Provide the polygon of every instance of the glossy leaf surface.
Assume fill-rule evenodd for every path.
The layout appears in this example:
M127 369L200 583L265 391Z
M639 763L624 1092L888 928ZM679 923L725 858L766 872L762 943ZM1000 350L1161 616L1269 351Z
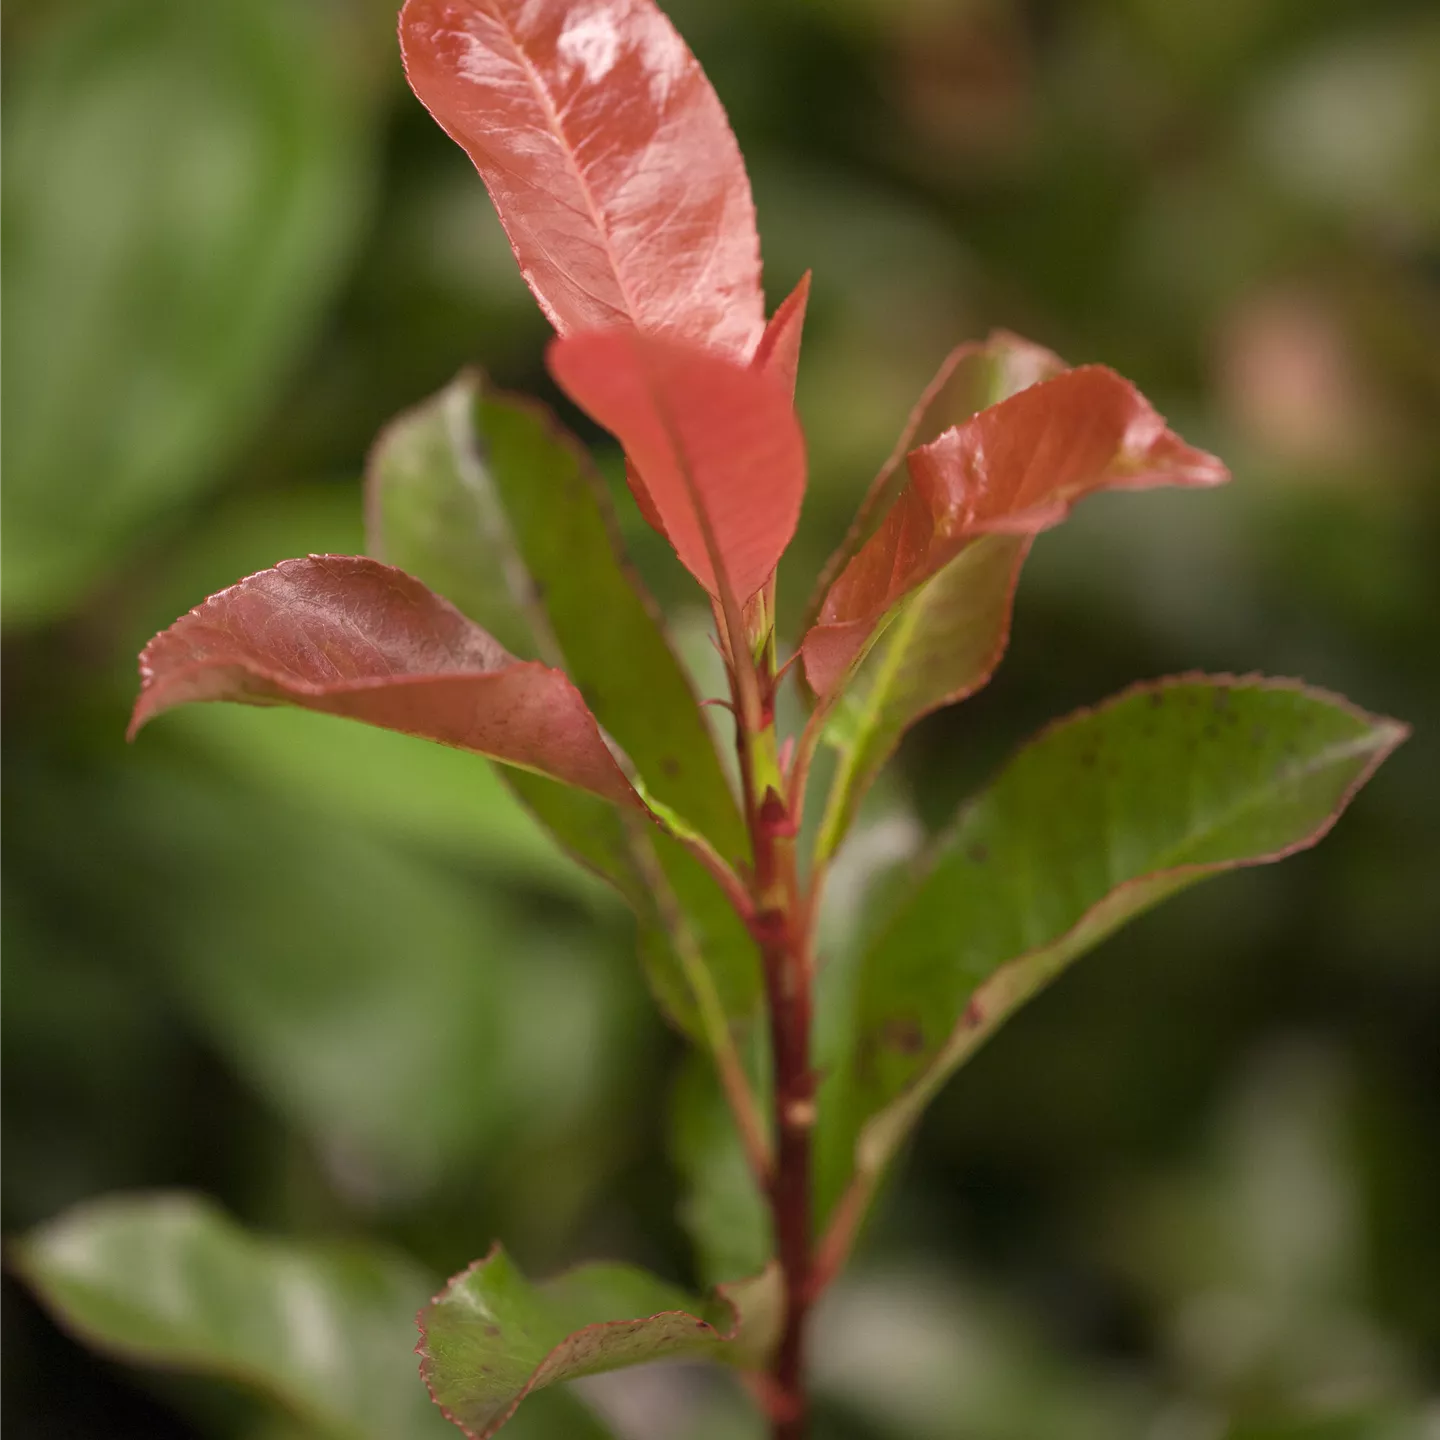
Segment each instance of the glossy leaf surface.
M812 278L808 270L768 321L752 363L754 367L779 382L787 394L793 397L797 378L802 338Z
M360 103L339 16L287 0L108 0L104 3L36 9L7 82L4 193L7 300L2 317L6 366L4 603L7 626L53 616L70 606L197 492L219 481L279 393L347 272L347 258L365 203L373 130Z
M751 362L751 367L773 379L793 398L799 361L803 329L812 275L808 271L769 320ZM643 518L657 531L669 539L665 523L635 466L627 461L626 472L629 485Z
M1371 773L1406 735L1403 725L1366 714L1338 698L1282 680L1185 677L1136 687L1101 706L1059 722L1022 749L987 789L965 807L929 866L869 945L856 974L842 1053L828 1059L831 1078L822 1092L822 1207L832 1206L853 1169L852 1193L864 1200L883 1167L944 1079L1018 1006L1068 964L1130 918L1206 875L1281 858L1318 841Z
M823 567L803 614L799 632L803 635L812 628L835 581L876 529L889 507L894 503L907 481L906 458L912 449L935 440L949 428L962 424L979 412L1043 380L1053 378L1069 368L1061 358L1049 350L1004 331L995 331L983 342L966 342L954 348L946 357L906 419L896 443L867 492L844 539Z
M450 1432L434 1413L414 1372L413 1318L427 1291L427 1277L407 1261L378 1249L303 1245L249 1235L208 1202L191 1195L120 1196L83 1205L27 1234L10 1252L20 1274L62 1324L90 1345L127 1360L228 1379L260 1393L291 1413L307 1430L332 1440L436 1440Z
M621 330L586 332L551 343L549 369L571 398L620 440L668 539L684 565L714 598L723 595L717 562L737 601L747 601L768 579L795 530L805 487L805 442L782 380L695 346Z
M447 602L404 573L361 557L328 556L286 561L212 597L152 640L141 656L142 687L130 733L167 708L193 701L229 700L257 704L287 703L353 719L465 749L563 781L622 805L640 808L640 801L611 753L581 696L563 673L534 662L518 661Z
M530 287L559 334L619 324L681 337L749 359L765 321L754 208L742 158L717 96L683 41L651 0L408 0L401 15L401 41L409 84L445 130L465 148L486 183Z
M666 637L657 609L622 554L607 495L583 448L539 404L490 391L478 375L467 375L387 428L372 456L369 474L368 541L379 557L415 575L492 633L513 635L516 651L565 667L605 730L618 741L654 796L679 813L732 860L742 857L746 842L740 815L688 677ZM478 590L466 587L468 576L498 577L501 583Z
M473 755L366 725L336 725L331 718L292 708L207 705L183 707L167 718L167 738L203 752L228 773L246 777L333 825L359 828L458 858L463 864L574 895L593 906L603 907L610 898L594 878L579 869L517 800L504 781L508 768L476 763ZM323 552L361 554L367 549L362 513L348 487L309 483L275 493L238 495L216 515L211 529L155 573L142 612L135 616L133 630L153 632L200 598L271 565L277 557ZM123 767L129 772L140 757L130 756Z
M422 1375L443 1412L476 1440L495 1434L529 1393L566 1380L665 1359L715 1360L736 1365L752 1365L770 1343L773 1330L773 1286L766 1276L703 1303L634 1266L589 1264L538 1286L527 1281L498 1246L488 1256L454 1278L420 1316Z
M834 696L902 605L981 535L1027 538L1060 522L1077 499L1101 490L1216 484L1228 477L1219 461L1184 444L1132 385L1104 367L1089 366L1034 384L911 452L907 458L908 480L873 533L837 577L802 645L807 682L820 697ZM956 675L950 689L960 693L984 680ZM1003 632L995 638L995 647L1003 648ZM998 611L1008 618L1008 603Z
M607 731L619 741L645 781L647 796L675 811L732 862L744 859L748 844L735 802L689 680L670 645L653 604L620 552L607 496L581 448L539 405L488 391L478 377L469 374L389 426L371 456L367 513L370 548L439 589L454 583L468 615L486 628L506 626L518 649L563 663ZM643 957L662 1006L681 1028L698 1037L704 1028L693 984L702 977L688 965L704 965L721 1011L733 1017L750 1015L759 1003L760 983L754 945L714 880L676 841L647 827L640 832L593 798L530 774L508 771L511 784L567 850L614 885L641 917ZM476 571L504 578L503 586L474 586L465 577Z

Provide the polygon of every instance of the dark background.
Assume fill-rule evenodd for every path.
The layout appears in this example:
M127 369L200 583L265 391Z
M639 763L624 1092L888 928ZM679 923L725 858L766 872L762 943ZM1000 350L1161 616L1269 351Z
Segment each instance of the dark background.
M1137 678L1190 668L1294 674L1414 723L1416 733L1317 852L1198 888L1109 943L1010 1025L938 1101L816 1346L826 1436L1056 1440L1418 1440L1440 1429L1440 546L1440 18L1429 0L676 0L667 8L710 72L750 160L773 305L808 266L816 273L798 397L812 454L812 484L783 599L792 613L926 379L950 345L998 325L1131 376L1187 438L1226 457L1236 478L1224 492L1098 499L1038 546L1021 590L1011 655L987 693L919 727L875 813L935 823L1030 728ZM540 362L547 328L522 285L477 176L402 86L390 4L343 0L9 0L5 47L5 1233L13 1234L83 1197L126 1187L199 1186L262 1230L380 1234L448 1273L502 1236L532 1274L603 1253L688 1276L659 1104L679 1051L647 1002L618 907L558 858L478 761L315 717L202 706L122 743L139 645L204 594L287 555L361 548L358 476L376 429L469 364L554 399ZM5 1419L16 1436L258 1435L247 1408L92 1360L7 1280ZM747 1436L725 1401L640 1375L604 1395L639 1412L634 1435ZM626 531L668 609L693 614L697 598L629 511Z

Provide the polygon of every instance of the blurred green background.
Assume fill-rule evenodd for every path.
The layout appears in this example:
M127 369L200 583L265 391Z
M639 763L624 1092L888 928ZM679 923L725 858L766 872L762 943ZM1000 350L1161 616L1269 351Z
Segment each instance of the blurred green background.
M1039 544L1022 588L1010 658L980 699L921 725L873 814L876 853L915 816L931 827L1031 728L1136 678L1195 667L1298 675L1413 723L1417 732L1316 853L1199 888L1122 934L1014 1021L937 1103L851 1277L822 1314L815 1355L824 1440L1339 1440L1440 1435L1440 166L1440 16L1426 0L675 0L667 6L726 103L753 173L773 305L808 266L816 275L798 397L814 463L802 531L781 579L791 616L926 379L950 345L998 325L1131 376L1188 439L1224 455L1237 477L1225 492L1100 498ZM619 907L559 857L479 761L308 715L201 706L123 744L138 647L205 594L287 555L362 548L358 476L378 427L470 364L554 400L540 361L546 334L472 168L402 86L391 0L9 0L4 14L5 1234L114 1189L196 1186L263 1231L381 1237L447 1274L502 1237L531 1274L602 1253L689 1277L660 1102L681 1057L646 998ZM5 1420L15 1436L257 1436L259 1420L240 1397L119 1368L76 1347L7 1279ZM624 1436L754 1436L730 1390L666 1369L611 1380L590 1395ZM626 535L667 609L693 614L697 596L629 509Z

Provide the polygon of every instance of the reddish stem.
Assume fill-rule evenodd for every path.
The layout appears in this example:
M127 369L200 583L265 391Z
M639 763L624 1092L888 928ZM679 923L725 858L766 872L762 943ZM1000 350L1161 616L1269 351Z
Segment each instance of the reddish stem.
M772 1364L773 1440L801 1440L807 1432L808 1405L804 1381L804 1346L811 1287L811 1137L814 1119L814 1080L809 1061L810 989L801 947L793 942L789 925L783 925L774 944L763 946L774 1066L777 1141L770 1196L778 1256L785 1282L785 1327Z
M784 798L771 786L758 796L754 748L762 738L773 748L773 732L761 738L742 731L739 737L740 759L754 857L751 928L761 952L769 1016L773 1066L776 1145L768 1190L778 1259L784 1281L785 1324L764 1389L774 1440L803 1440L808 1433L808 1403L804 1372L806 1326L812 1294L811 1139L815 1118L815 1080L810 1061L811 1012L810 909L800 894L795 857L795 822Z

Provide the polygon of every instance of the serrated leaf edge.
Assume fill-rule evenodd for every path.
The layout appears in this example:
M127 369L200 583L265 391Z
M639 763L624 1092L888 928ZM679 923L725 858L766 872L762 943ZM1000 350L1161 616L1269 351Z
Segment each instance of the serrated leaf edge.
M965 1058L994 1034L1016 1009L1067 968L1068 960L1028 984L1015 985L1027 965L1045 953L1061 950L1119 898L1139 887L1167 879L1183 881L1274 863L1314 847L1327 835L1381 765L1412 734L1409 724L1367 711L1342 695L1295 678L1192 671L1135 682L1110 697L1053 719L1018 746L995 771L991 782L1026 752L1063 727L1110 710L1139 695L1154 694L1187 685L1296 692L1331 705L1371 727L1370 735L1321 753L1326 763L1370 750L1370 757L1326 816L1308 835L1273 851L1233 861L1166 865L1122 882L1083 913L1061 936L1003 962L974 992L946 1042L911 1084L884 1108L864 1121L855 1139L853 1172L836 1205L819 1248L821 1268L829 1272L842 1263L871 1201L876 1183L920 1112ZM989 789L988 783L960 808L956 818L932 844L915 877L915 888L924 883L968 812ZM981 1000L1013 986L1015 990L996 1007ZM888 1115L891 1123L877 1126Z
M415 1318L420 1335L413 1352L420 1357L419 1373L430 1397L443 1416L471 1440L490 1440L515 1414L521 1404L532 1392L545 1386L559 1364L557 1357L582 1336L632 1331L669 1316L692 1321L698 1329L710 1331L722 1344L738 1341L744 1320L735 1292L771 1277L774 1265L751 1280L716 1285L714 1295L729 1310L731 1327L723 1333L708 1321L686 1310L666 1310L642 1317L595 1322L571 1332L558 1342L535 1368L503 1414L481 1431L469 1428L439 1399L431 1378L432 1357L427 1353L428 1332L425 1319L431 1309L448 1299L455 1290L505 1252L497 1240L485 1254L451 1277Z

